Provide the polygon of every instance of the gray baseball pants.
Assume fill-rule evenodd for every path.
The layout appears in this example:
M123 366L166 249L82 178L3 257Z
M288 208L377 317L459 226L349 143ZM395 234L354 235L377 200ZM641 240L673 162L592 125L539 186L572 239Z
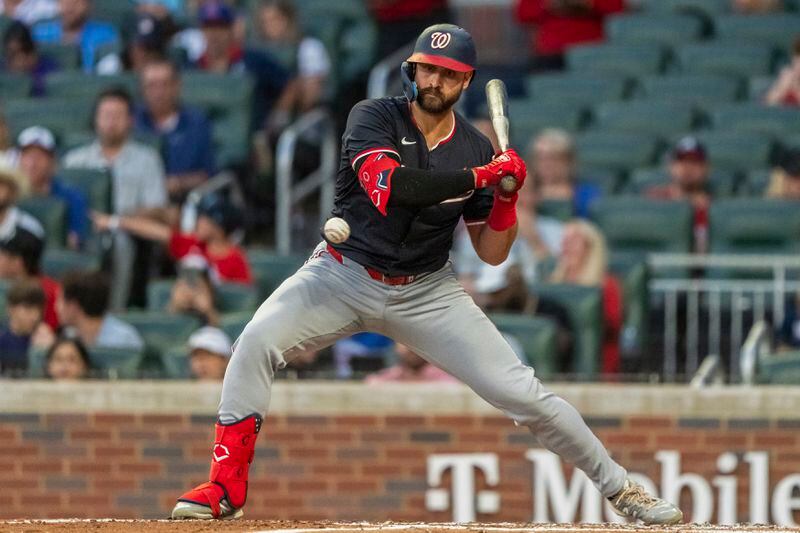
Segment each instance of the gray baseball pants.
M542 445L584 471L604 496L613 496L623 487L627 472L610 457L606 449L569 403L545 389L530 367L521 362L496 328L458 282L450 264L403 286L389 286L371 278L362 266L345 257L341 263L327 252L323 242L308 262L286 281L262 304L237 341L224 380L218 418L224 423L230 423L254 413L266 416L274 374L301 351L324 348L342 337L366 330L380 333L408 346L425 359L456 377L518 424L527 426Z

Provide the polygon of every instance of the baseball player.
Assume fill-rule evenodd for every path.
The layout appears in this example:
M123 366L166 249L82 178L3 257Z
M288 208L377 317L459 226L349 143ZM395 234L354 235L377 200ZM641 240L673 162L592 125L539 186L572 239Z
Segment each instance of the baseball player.
M505 174L514 176L521 187L526 177L525 164L513 149L493 156L490 142L452 108L473 78L477 55L470 33L454 25L442 24L429 27L417 39L414 52L402 66L405 96L361 101L351 110L343 137L333 216L344 218L352 228L351 238L340 244L321 243L307 262L263 303L238 339L225 376L219 408L209 481L182 495L173 510L172 518L233 518L241 516L246 499L248 472L261 424L269 405L269 393L275 372L302 351L323 348L341 337L365 330L379 332L406 345L433 364L449 372L520 425L527 426L543 445L585 472L618 513L654 525L680 522L683 513L672 504L648 495L612 458L572 406L543 387L531 367L522 364L499 332L458 283L448 257L456 224L464 217L473 245L482 261L495 265L505 260L516 234L516 191L503 196L495 186Z

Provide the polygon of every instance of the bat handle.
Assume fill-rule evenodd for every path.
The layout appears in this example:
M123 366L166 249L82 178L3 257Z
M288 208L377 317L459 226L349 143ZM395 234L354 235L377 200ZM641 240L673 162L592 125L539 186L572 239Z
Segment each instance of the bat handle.
M513 176L507 175L502 178L499 185L501 189L504 193L511 194L516 192L518 186L517 181Z

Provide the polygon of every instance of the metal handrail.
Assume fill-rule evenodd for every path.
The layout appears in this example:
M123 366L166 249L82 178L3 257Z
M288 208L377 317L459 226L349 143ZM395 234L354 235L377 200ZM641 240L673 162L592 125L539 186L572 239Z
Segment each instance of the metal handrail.
M717 385L724 383L724 379L720 356L715 354L710 354L704 358L700 366L690 382L690 387L697 389L704 388L712 384Z
M665 253L647 254L648 265L654 268L683 267L703 267L761 269L786 268L800 268L800 256L796 255L736 254L687 254Z
M741 371L742 384L751 385L755 383L758 361L769 348L768 344L770 331L768 325L765 321L762 320L755 323L752 327L741 349L740 354L739 364Z
M379 98L388 95L388 91L391 75L397 73L401 64L410 54L414 46L413 40L389 55L376 64L370 71L367 88L367 98Z
M294 206L309 195L319 190L320 194L320 227L327 217L333 204L337 163L338 144L333 117L325 109L315 109L306 113L285 129L279 138L276 149L276 245L278 253L285 255L291 254L291 211ZM316 132L321 140L320 166L303 179L295 184L294 165L298 140L305 132Z

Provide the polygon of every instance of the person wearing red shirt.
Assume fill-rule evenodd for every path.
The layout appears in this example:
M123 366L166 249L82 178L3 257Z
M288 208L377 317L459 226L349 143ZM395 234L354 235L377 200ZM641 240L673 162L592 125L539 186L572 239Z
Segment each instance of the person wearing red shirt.
M98 231L109 231L122 230L139 237L164 243L174 259L179 260L189 255L199 255L205 258L212 270L212 274L218 281L251 284L254 280L244 251L232 241L231 236L241 225L242 220L241 212L227 201L215 195L207 195L198 206L198 220L193 233L182 233L161 222L142 216L121 216L93 213L92 218Z
M605 16L623 11L625 7L625 0L516 0L515 15L519 23L532 25L536 28L531 37L531 50L533 54L533 71L562 69L564 64L563 54L574 44L597 42L604 40L603 21Z

